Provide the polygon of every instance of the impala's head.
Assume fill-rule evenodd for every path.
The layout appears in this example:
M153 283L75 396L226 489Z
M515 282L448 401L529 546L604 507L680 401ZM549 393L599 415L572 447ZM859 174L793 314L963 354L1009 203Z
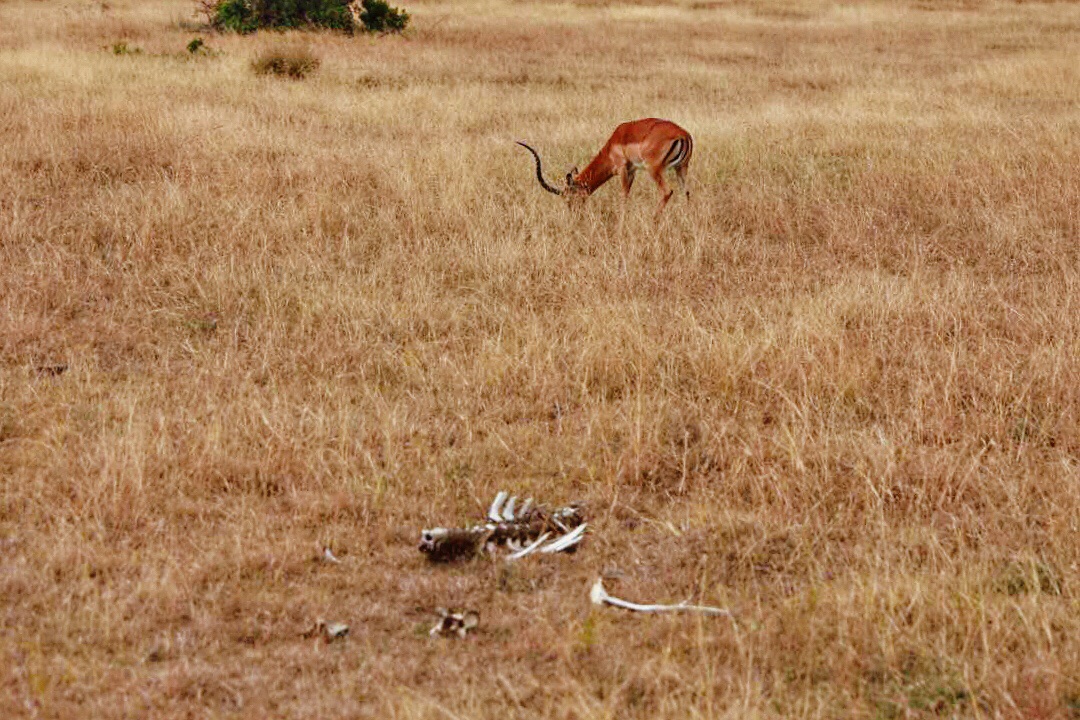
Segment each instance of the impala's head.
M565 181L565 186L560 194L573 206L580 205L589 195L588 189L579 181L579 171L576 165L566 174Z

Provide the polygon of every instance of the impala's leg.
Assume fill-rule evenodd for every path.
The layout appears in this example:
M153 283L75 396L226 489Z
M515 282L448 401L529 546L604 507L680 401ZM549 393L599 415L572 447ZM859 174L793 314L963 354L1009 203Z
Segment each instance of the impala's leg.
M688 163L677 166L675 169L676 178L679 184L680 188L683 191L688 201L690 196L689 190L686 183L686 178Z
M663 211L666 205L670 199L674 191L668 185L664 177L664 169L662 166L650 171L653 178L660 190L661 194L661 198L659 206L656 212L657 220Z
M636 171L636 167L632 164L625 165L620 173L624 195L624 197L628 197L630 193L634 180Z

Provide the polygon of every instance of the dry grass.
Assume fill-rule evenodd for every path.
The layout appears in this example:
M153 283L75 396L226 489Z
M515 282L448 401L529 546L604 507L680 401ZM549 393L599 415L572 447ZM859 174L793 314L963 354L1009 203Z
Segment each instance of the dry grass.
M305 36L323 67L303 84L256 77L249 66L263 39L209 35L210 56L189 58L191 4L185 0L0 1L0 654L0 715L7 717L376 717L381 718L1078 717L1080 706L1080 6L1071 3L746 1L672 4L406 3L414 24L405 38ZM694 133L693 202L673 201L661 226L650 224L656 190L643 179L626 207L613 183L576 218L537 187L518 137L539 146L554 173L596 151L619 120L668 116ZM486 563L428 568L414 547L420 527L471 519L501 487L555 502L585 500L596 525L582 552L501 569ZM731 605L741 621L633 616L589 607L586 588L601 570L622 571L608 589L630 599ZM430 640L423 631L436 605L477 607L482 631L464 642ZM317 616L352 624L349 640L325 646L299 636ZM316 563L316 542L332 543L343 566ZM116 56L116 42L143 52Z
M259 75L275 75L297 80L305 78L315 72L321 64L321 60L304 44L285 44L275 43L268 46L258 53L252 64L253 71Z

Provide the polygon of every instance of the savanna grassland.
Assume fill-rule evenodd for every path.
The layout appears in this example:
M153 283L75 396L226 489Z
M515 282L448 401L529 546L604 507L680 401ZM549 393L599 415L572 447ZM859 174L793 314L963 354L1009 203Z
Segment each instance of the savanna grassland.
M405 36L220 35L200 29L189 0L0 0L0 715L7 717L735 718L1080 718L1080 5L1072 3L766 0L655 3L412 2ZM656 187L642 175L626 203L615 180L576 215L538 187L520 138L542 151L550 179L589 159L619 121L648 116L671 118L694 133L690 202L676 197L655 226ZM592 533L575 555L430 567L415 549L420 528L475 521L498 490L588 506ZM732 608L737 619L638 615L590 606L587 587L603 572L611 593L642 602L692 601ZM256 75L251 61L280 43L297 47L322 63L303 81ZM480 631L462 641L427 637L437 605L479 609ZM348 639L328 644L301 636L319 618L351 625ZM340 566L317 561L320 545L333 547ZM198 35L209 53L184 49Z

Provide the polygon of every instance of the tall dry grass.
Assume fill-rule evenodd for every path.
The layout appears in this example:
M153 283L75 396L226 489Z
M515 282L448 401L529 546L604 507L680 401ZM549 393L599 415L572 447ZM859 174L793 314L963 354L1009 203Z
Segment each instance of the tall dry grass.
M1080 712L1080 484L1080 139L1080 6L1069 3L748 1L668 4L410 3L414 27L405 38L302 37L322 67L301 83L255 76L250 63L274 38L203 35L216 55L188 57L193 3L8 0L0 5L0 715L11 717L377 717L382 718L1077 717ZM553 174L595 152L618 121L653 115L674 119L695 134L691 204L675 200L654 227L655 189L643 178L628 204L606 187L575 217L538 188L517 138L539 146ZM554 502L586 501L595 530L579 553L503 568L485 563L431 569L414 549L420 527L469 521L500 488ZM603 571L616 595L648 601L693 600L733 607L739 624L682 617L641 617L590 608L586 588ZM466 642L432 642L424 625L439 604L479 608L482 630ZM319 616L353 626L347 642L325 646L299 636ZM316 563L316 543L331 543L343 566Z

